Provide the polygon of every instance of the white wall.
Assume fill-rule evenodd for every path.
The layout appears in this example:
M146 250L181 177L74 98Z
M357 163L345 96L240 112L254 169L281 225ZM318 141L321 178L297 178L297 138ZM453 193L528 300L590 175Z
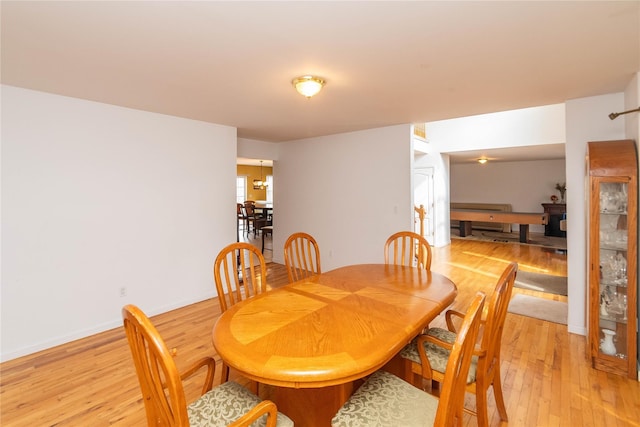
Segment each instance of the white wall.
M511 204L513 212L543 212L542 203L551 203L550 195L560 196L555 189L555 184L566 182L565 171L565 159L559 160L504 162L489 162L483 165L478 163L452 164L450 179L450 202L476 203L490 203ZM530 225L530 232L543 233L545 228L543 225ZM514 224L511 230L518 231L520 225Z
M269 160L278 160L278 143L274 143L242 138L238 138L237 143L237 157L256 159Z
M621 111L624 105L623 93L617 93L600 96L566 101L566 118L567 140L566 145L567 205L568 293L568 331L585 336L587 320L586 299L587 292L586 269L587 244L586 237L586 198L585 185L586 167L585 162L587 142L624 139L624 121L608 119L609 112Z
M426 123L426 130L427 138L434 152L449 153L472 150L565 143L565 113L563 104L550 105L446 120Z
M280 143L280 152L274 168L274 262L283 263L283 245L289 235L298 231L305 231L315 236L321 249L322 270L326 271L345 265L359 263L378 263L383 261L383 247L388 236L399 230L411 230L413 225L411 174L411 125L400 125L357 132Z
M214 296L215 290L211 273L213 259L222 246L235 241L235 184L236 128L150 113L2 85L2 205L1 358L6 360L121 325L120 310L125 303L135 303L151 315ZM120 287L126 287L127 297L120 297Z

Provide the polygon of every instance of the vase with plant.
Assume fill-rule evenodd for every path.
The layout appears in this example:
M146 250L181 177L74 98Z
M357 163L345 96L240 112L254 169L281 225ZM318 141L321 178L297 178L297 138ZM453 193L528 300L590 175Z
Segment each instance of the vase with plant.
M559 191L560 195L560 203L565 203L566 183L556 183L555 189Z

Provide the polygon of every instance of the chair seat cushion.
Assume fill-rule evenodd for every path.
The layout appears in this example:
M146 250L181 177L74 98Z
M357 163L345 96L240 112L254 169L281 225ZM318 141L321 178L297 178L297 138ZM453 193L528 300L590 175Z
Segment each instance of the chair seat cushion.
M259 403L262 402L260 398L241 385L235 382L225 382L211 390L189 405L187 409L190 426L195 427L225 427L245 414ZM293 423L289 418L278 412L277 421L277 427L293 427ZM264 416L251 425L254 427L262 427L266 425L266 416Z
M433 426L438 405L438 399L385 371L377 371L366 380L342 407L332 420L332 427L380 427L401 426L406 427L419 426Z
M450 351L447 349L430 342L425 342L424 345L428 360L433 370L444 374L449 357ZM421 362L417 347L417 339L415 339L400 351L401 357L408 359L417 364L421 364ZM453 344L456 338L456 333L440 328L430 328L426 334L448 343ZM476 381L476 375L478 360L478 356L473 356L467 379L468 384L472 383Z

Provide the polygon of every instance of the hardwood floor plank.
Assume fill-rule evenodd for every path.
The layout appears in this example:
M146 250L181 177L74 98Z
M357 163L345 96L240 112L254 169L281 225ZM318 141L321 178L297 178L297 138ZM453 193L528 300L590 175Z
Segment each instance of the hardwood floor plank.
M640 383L591 368L586 349L586 337L568 333L566 326L508 313L505 323L502 350L502 371L504 395L511 426L637 426L640 419ZM0 364L0 424L8 426L145 426L146 422L140 391L123 329L116 329ZM566 256L526 245L454 240L450 246L433 249L432 270L447 275L457 284L460 293L452 307L464 311L477 290L490 293L503 269L511 261L519 262L519 269L566 276ZM212 355L219 361L211 345L211 329L220 312L217 299L211 299L152 317L153 321L170 348L177 348L176 362L181 369L203 355ZM277 287L287 283L286 269L281 265L269 262L267 274L268 286ZM195 400L203 382L200 376L184 383L188 401ZM489 420L492 427L502 425L496 410L492 390L489 392ZM513 292L566 301L566 297L518 289ZM476 427L477 423L475 416L464 414L464 427ZM474 396L467 394L464 405L475 408ZM442 315L433 321L433 326L446 326ZM250 383L232 372L232 377L245 385ZM216 381L221 377L218 369Z

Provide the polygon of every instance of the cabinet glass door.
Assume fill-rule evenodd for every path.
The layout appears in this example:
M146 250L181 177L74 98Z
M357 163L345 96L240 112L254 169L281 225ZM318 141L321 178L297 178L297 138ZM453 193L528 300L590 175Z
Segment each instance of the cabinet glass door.
M628 230L627 226L628 182L600 182L599 201L599 287L600 293L599 328L600 338L599 351L603 354L622 359L627 359L627 324L628 316L627 293Z

